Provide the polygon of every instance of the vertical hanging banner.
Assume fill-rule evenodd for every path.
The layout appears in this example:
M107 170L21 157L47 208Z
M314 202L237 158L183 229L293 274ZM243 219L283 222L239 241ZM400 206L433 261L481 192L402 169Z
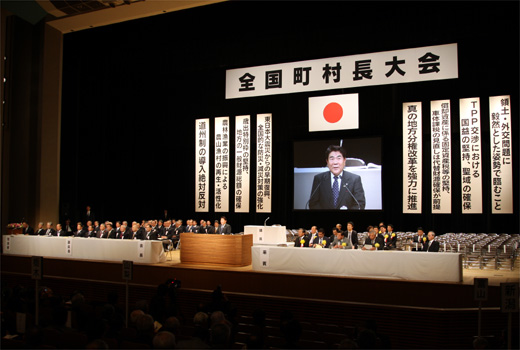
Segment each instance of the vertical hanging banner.
M481 149L481 133L480 110L480 98L467 98L465 99L460 99L460 131L461 153L461 178L462 200L462 213L473 213L478 214L482 213L482 172Z
M209 153L210 155L209 142L209 129L210 123L209 119L197 119L195 122L195 147L196 151L195 174L195 212L209 212L209 207L208 197L209 190L208 177L210 164Z
M215 119L215 205L215 212L229 212L229 117L220 117Z
M257 154L256 199L256 212L271 213L272 180L272 114L259 114L257 117Z
M422 211L422 107L421 102L414 102L410 103L403 103L403 213L415 213L420 214Z
M510 95L505 96L495 96L489 98L490 118L490 136L491 158L491 188L492 214L500 213L509 214L513 213L513 190L512 167L511 117L510 116Z
M432 213L451 213L451 125L450 104L450 100L439 100L437 101L431 101L431 154L432 204Z
M235 138L235 196L235 212L249 213L250 171L250 115L236 117L235 128L236 133Z

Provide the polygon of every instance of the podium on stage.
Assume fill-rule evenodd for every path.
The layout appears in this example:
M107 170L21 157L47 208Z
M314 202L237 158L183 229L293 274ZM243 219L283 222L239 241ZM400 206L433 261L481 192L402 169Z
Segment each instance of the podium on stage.
M249 225L244 226L244 234L253 234L253 245L274 245L287 244L286 233L286 226L271 226Z
M196 233L181 233L181 238L182 245L180 251L180 257L181 263L206 264L215 264L231 266L246 266L251 264L251 248L253 244L253 236L248 234L240 235L194 234Z

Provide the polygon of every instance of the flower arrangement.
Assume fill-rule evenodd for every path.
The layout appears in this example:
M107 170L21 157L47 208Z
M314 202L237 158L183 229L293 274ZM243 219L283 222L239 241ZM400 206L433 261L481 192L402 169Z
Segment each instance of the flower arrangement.
M17 229L22 228L22 224L18 223L11 223L7 225L7 228L10 229Z

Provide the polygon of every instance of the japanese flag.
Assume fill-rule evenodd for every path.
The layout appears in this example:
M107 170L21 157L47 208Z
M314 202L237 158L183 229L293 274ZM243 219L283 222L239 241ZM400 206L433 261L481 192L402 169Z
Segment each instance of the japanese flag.
M334 130L359 129L358 93L355 94L348 94L328 96L314 97L309 98L309 132Z

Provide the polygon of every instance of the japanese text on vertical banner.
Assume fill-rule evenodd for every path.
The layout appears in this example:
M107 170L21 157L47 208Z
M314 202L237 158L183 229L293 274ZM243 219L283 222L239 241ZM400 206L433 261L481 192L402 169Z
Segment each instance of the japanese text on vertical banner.
M235 212L249 213L250 171L250 128L250 116L246 116L237 116L235 126L236 131L235 142Z
M482 213L482 179L481 174L482 170L481 157L481 133L480 110L480 98L467 98L465 99L460 99L460 130L461 152L461 179L462 201L462 213Z
M209 146L208 137L210 124L209 119L197 119L195 122L196 126L195 137L196 158L195 167L195 212L209 212L208 193L209 189L208 180L208 172L210 164L209 155Z
M451 213L451 130L450 103L449 99L440 101L431 101L431 144L432 150L431 154L432 166L431 172L432 176L432 213Z
M257 165L256 198L256 212L271 212L272 179L272 114L259 114L257 117Z
M504 213L509 214L513 213L513 189L512 166L511 120L510 113L510 95L505 96L495 96L489 98L490 118L490 136L491 158L491 197L492 213Z
M422 209L422 106L420 101L413 103L403 103L403 213L421 213Z
M215 212L229 212L229 117L220 117L215 119Z

